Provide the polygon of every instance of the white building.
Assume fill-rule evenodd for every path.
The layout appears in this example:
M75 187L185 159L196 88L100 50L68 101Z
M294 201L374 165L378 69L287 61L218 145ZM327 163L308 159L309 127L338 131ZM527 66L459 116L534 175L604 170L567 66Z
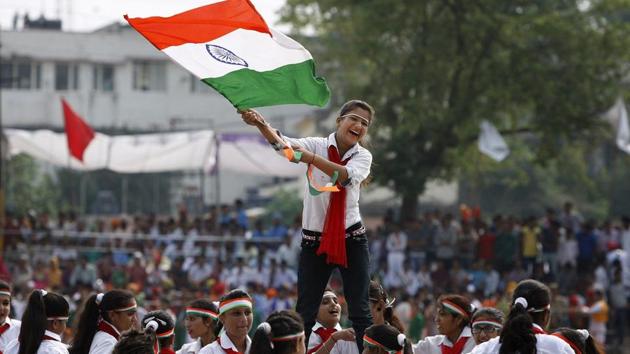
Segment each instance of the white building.
M254 131L251 127L244 125L231 104L223 97L176 64L128 26L115 24L89 33L64 32L60 30L27 28L22 30L2 31L0 35L0 64L1 114L3 127L36 129L43 128L63 130L63 119L60 98L64 97L75 110L96 130L168 131L176 130L213 129L219 132ZM317 109L303 105L289 105L261 109L268 119L280 128L291 131L294 124ZM221 179L231 183L222 183L221 201L231 203L235 198L244 196L246 187L255 185L263 180L250 176L237 176L222 173ZM199 189L198 172L181 181L181 193L188 195ZM206 190L206 202L212 202L213 181L209 181Z

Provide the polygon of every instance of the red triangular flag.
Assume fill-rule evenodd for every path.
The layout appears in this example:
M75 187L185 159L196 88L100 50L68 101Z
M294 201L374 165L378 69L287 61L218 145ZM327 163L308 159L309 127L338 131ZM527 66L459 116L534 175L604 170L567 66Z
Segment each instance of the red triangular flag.
M83 162L83 156L84 152L94 137L94 131L80 116L76 114L64 99L62 97L62 103L64 118L65 129L67 138L68 147L71 155Z

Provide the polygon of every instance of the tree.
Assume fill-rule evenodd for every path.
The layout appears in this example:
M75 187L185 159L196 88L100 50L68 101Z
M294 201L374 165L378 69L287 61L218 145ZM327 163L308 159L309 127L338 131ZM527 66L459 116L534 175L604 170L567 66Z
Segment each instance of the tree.
M622 20L630 7L630 0L583 1L425 0L289 0L282 18L293 25L295 31L313 30L321 44L312 48L322 50L314 53L332 87L334 105L350 97L363 97L377 108L377 120L371 129L376 165L374 173L378 182L392 187L403 198L401 217L416 216L418 194L422 193L429 178L454 178L460 160L455 157L477 139L479 121L489 119L506 135L527 132L534 144L533 159L541 163L551 160L565 143L591 138L594 128L601 126L598 115L610 106L620 91L621 78L627 77L630 54L629 25Z
M34 159L28 156L22 154L12 158L7 163L8 176L7 181L7 211L16 213L18 215L24 215L31 211L53 214L57 212L60 196L58 185L54 178L48 173L42 172Z

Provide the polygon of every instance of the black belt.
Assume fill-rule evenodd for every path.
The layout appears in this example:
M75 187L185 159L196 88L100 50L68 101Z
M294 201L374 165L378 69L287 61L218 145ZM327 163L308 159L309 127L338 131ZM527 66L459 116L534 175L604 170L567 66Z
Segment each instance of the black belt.
M361 222L357 222L357 223L347 228L345 232L345 238L351 238L364 236L366 232L366 228ZM320 238L321 238L322 234L321 232L313 231L305 229L302 229L302 239L309 241L315 241L319 242Z

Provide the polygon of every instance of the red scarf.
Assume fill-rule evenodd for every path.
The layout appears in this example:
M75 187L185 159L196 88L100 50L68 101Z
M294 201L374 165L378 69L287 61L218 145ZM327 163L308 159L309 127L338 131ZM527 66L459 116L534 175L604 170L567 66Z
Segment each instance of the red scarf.
M101 320L98 324L98 330L107 333L112 336L118 341L120 337L120 335L118 332L112 325L105 321Z
M441 353L444 354L461 354L467 342L470 337L460 337L453 347L449 347L444 344L441 344Z
M223 350L226 354L244 354L239 352L231 348L227 348L223 347L221 343L220 337L221 336L217 337L217 341L219 345Z
M46 340L59 341L59 340L50 336L46 335L44 335L43 340Z
M544 330L537 326L533 325L532 327L532 331L536 334L547 334Z
M330 193L330 199L327 211L323 230L320 245L317 251L317 255L327 254L327 264L336 264L347 268L347 263L345 239L345 225L346 197L347 193L346 189L339 184L338 180L337 185L341 191ZM345 166L349 159L342 161L338 151L336 147L332 145L328 147L328 158L331 162Z
M176 354L176 352L171 348L162 348L159 353L160 354Z
M9 319L7 318L5 323L1 326L0 327L0 336L6 332L10 327L10 324L8 323Z
M311 354L315 352L329 339L331 335L337 331L335 327L331 328L319 327L319 328L315 330L315 333L319 335L322 340L321 343L309 350L308 350L307 354Z

